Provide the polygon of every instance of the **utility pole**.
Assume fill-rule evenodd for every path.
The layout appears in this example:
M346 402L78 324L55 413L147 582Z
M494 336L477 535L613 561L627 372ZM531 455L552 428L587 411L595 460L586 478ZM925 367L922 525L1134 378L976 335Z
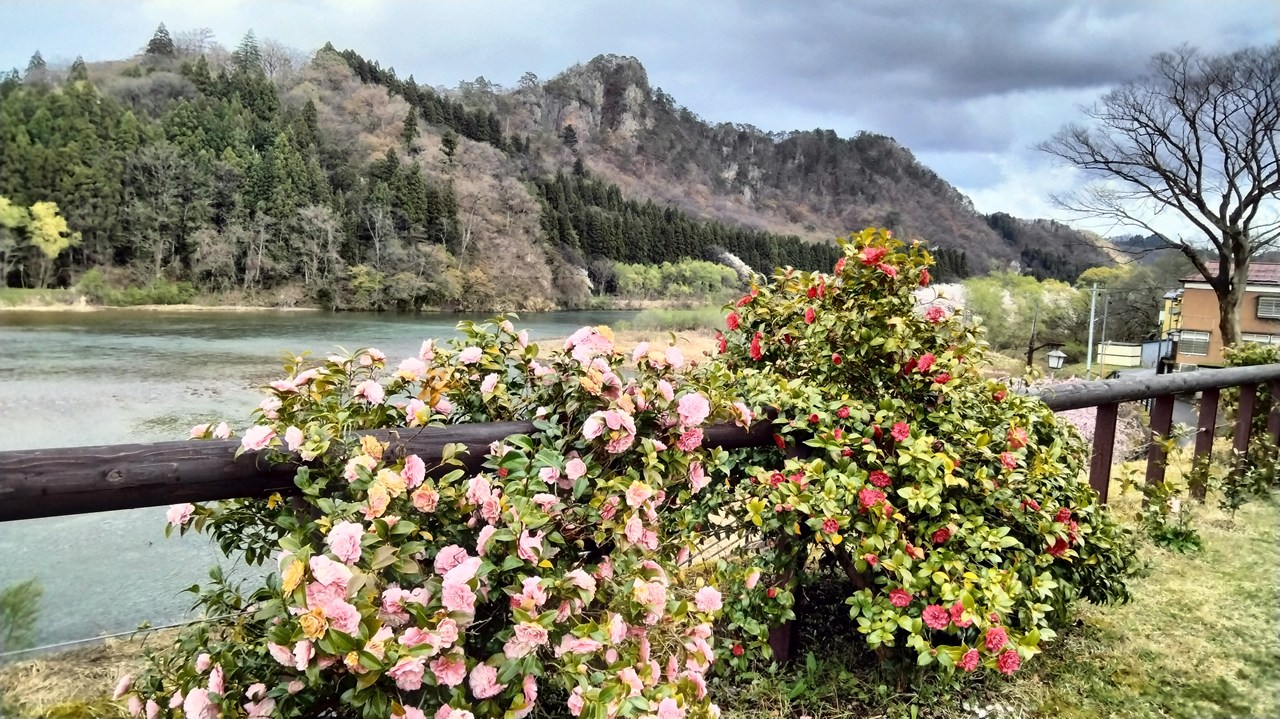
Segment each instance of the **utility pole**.
M1092 374L1092 370L1094 346L1093 342L1094 338L1094 329L1098 284L1094 283L1091 289L1091 297L1090 314L1088 334L1087 361L1086 366L1086 379L1090 378Z
M1034 354L1036 347L1036 337L1040 305L1036 304L1033 316L1033 321L1026 359L1026 366L1029 371L1033 368Z

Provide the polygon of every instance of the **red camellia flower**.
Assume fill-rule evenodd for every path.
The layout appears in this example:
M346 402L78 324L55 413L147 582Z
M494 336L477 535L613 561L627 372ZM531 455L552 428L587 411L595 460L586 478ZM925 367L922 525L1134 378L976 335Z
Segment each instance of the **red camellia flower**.
M879 559L877 555L870 553L866 553L863 558L869 565L874 566L878 565Z
M993 399L998 403L1004 401L1007 395L1005 390L1001 389L996 391L993 395Z
M869 475L869 481L877 487L884 488L890 485L891 479L889 475L882 470L874 470Z
M1006 631L1003 627L996 626L989 629L985 638L985 645L989 652L996 652L1005 647L1008 642L1008 637Z
M877 268L888 277L892 279L896 277L898 273L896 268L891 265L881 263L876 265Z
M504 478L508 476L509 472L508 468L499 468L497 473L500 478Z
M740 643L734 645L732 649L732 654L735 656L742 656L745 651L743 647Z
M888 252L887 248L879 247L866 247L858 254L859 258L864 265L869 266L877 264Z
M773 437L775 443L781 451L786 449L786 443L784 438L779 434L775 433Z
M1000 672L1009 675L1013 674L1020 666L1020 657L1016 650L1010 650L1001 654L997 660L997 665Z
M808 298L813 299L818 296L818 288L815 284L815 286L811 286L808 290L807 294Z
M917 548L909 542L905 544L905 550L907 554L915 559L920 560L924 559L925 554L923 549Z
M875 489L865 488L859 491L859 501L862 508L869 508L885 500L886 496L884 492Z
M1027 434L1025 430L1017 427L1011 427L1008 432L1007 437L1007 441L1012 449L1018 449L1026 446L1028 439Z
M947 527L942 527L934 532L932 536L932 541L936 544L943 544L948 541L951 535L950 529Z
M769 587L766 593L768 598L773 599L777 597L778 591L777 587Z
M957 602L950 607L950 613L953 623L960 627L967 627L972 624L972 620L961 618L963 617L964 607L960 602Z
M926 353L919 358L916 364L916 371L923 373L929 371L936 360L936 357L931 353Z
M891 603L896 607L906 607L911 603L912 597L911 593L901 588L895 588L889 592L889 598Z
M850 448L846 448L841 451L842 456L847 458L853 456L853 450Z
M751 342L750 349L750 355L754 361L758 361L762 359L763 355L761 344L763 336L761 332L756 332Z
M935 376L934 382L941 385L948 383L952 379L949 373L943 372Z
M966 672L971 672L975 671L979 664L979 652L975 649L971 649L966 652L957 666Z
M841 256L837 261L834 267L834 273L838 275L842 272L846 265L846 258Z
M946 316L945 310L939 306L935 305L929 307L924 314L925 319L930 322L935 324L941 322Z
M946 609L939 605L930 605L924 609L922 616L924 623L931 628L938 630L946 629L950 622L950 616Z
M839 531L839 525L837 520L832 518L826 518L822 524L822 529L825 533L834 534Z
M1061 523L1065 523L1071 520L1071 510L1065 507L1059 509L1055 516L1055 521Z
M837 353L832 354L832 363L838 366L842 363L842 357Z
M1009 452L1003 452L1000 456L1000 462L1005 468L1011 470L1017 468L1017 458Z
M825 281L817 285L817 294L819 298L825 297Z
M923 268L921 272L919 284L922 287L927 287L931 281L931 277L929 272L927 268Z
M808 419L809 423L813 424L817 424L820 419L818 414L812 413Z
M905 376L914 370L916 366L916 360L912 358L905 363L904 363L902 371Z
M738 301L736 306L740 308L751 302L754 296L749 294L744 296Z
M847 419L850 415L850 411L848 407L842 405L837 411L837 416L841 419Z
M719 353L725 353L727 350L727 339L721 332L717 332L716 338L717 338L719 349Z
M772 488L776 488L786 481L786 476L779 472L775 472L770 475L769 481Z
M873 427L873 433L874 437L878 440L882 438L883 434L882 428L876 423Z
M1034 511L1039 511L1040 507L1039 503L1036 500L1027 498L1029 499L1023 499L1021 503L1021 508L1025 510L1029 508Z
M841 428L838 427L833 430L833 435L834 439L838 441L842 439L843 433Z
M811 324L815 321L816 317L816 313L814 308L810 307L805 309L804 316L804 320L806 324Z
M726 319L726 325L729 330L737 330L740 325L740 318L736 312L730 312Z
M910 428L906 423L898 422L893 425L891 431L891 435L894 440L901 442L909 438L910 434Z
M893 506L886 501L883 507L883 513L884 517L888 518L893 516L895 510Z
M1063 556L1068 548L1068 543L1061 538L1055 537L1052 543L1046 549L1047 553L1055 557L1059 557Z

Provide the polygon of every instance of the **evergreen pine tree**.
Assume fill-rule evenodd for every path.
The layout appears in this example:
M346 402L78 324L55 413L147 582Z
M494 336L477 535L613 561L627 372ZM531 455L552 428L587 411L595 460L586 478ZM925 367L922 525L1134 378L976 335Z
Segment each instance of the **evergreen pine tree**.
M176 52L173 40L164 23L160 23L145 49L145 55L150 57L171 58L176 57Z
M415 156L420 152L414 145L414 141L419 137L419 133L417 121L417 110L411 106L405 118L400 135L401 140L405 145L408 152L411 156Z

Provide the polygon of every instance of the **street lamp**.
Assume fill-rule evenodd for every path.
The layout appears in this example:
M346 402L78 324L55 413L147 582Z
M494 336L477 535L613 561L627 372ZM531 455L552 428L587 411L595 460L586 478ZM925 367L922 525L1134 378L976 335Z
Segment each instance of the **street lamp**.
M1055 349L1047 354L1048 365L1050 370L1061 370L1067 355L1058 349Z

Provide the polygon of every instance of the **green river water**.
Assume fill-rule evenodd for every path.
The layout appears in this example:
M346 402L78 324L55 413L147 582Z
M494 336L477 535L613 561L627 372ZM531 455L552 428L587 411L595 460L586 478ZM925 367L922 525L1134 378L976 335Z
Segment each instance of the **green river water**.
M338 348L376 347L387 353L390 367L415 354L423 338L453 338L458 320L485 318L452 314L409 315L294 312L185 312L106 310L91 312L0 312L0 451L7 450L184 439L195 423L225 419L239 431L248 425L249 413L261 399L258 387L281 376L280 355L310 350L320 356ZM220 561L233 576L250 570L233 566L202 535L163 538L164 507L0 523L0 588L35 577L45 590L37 632L40 645L130 630L145 622L158 625L189 618L193 596L181 590L206 579L209 567ZM635 315L632 311L546 313L524 316L518 322L535 340L566 336L585 324L616 324Z

